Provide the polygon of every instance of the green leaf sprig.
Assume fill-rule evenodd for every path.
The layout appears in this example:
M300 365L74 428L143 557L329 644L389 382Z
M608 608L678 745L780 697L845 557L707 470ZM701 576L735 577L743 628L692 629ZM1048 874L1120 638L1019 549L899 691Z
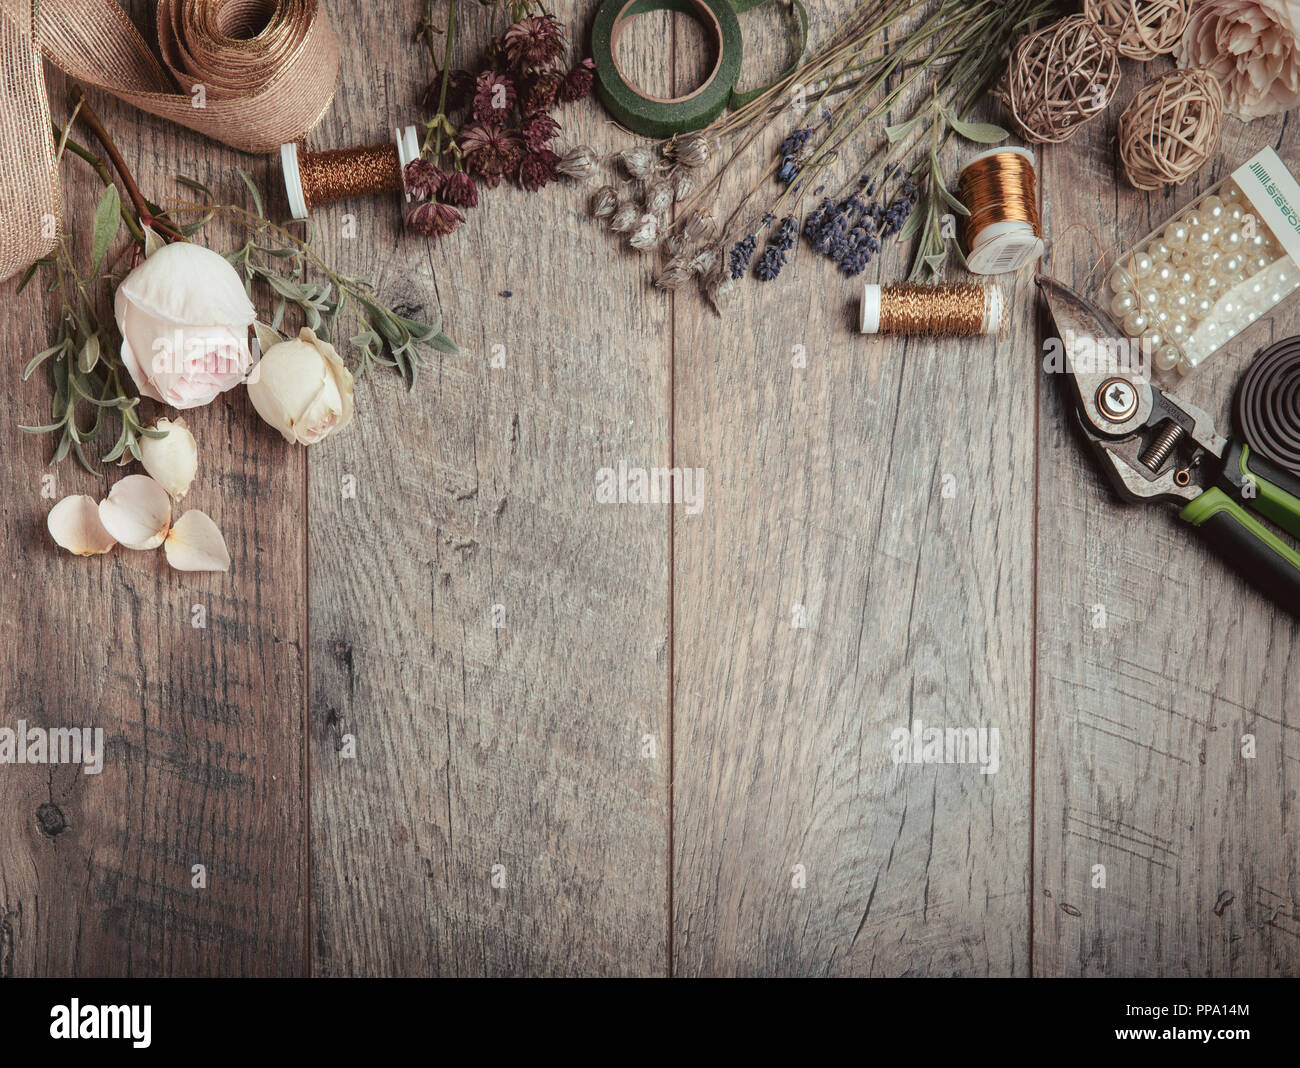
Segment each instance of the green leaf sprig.
M205 198L201 203L178 203L167 207L170 213L195 215L205 223L217 215L233 220L245 233L244 245L223 255L241 273L250 296L258 282L268 287L275 302L270 325L279 333L289 307L296 308L304 323L323 339L333 344L342 322L350 316L360 329L349 339L358 348L357 375L365 374L376 363L394 368L412 389L422 368L432 359L425 347L447 354L459 353L458 345L442 330L441 315L429 324L401 315L380 301L369 281L335 271L312 247L310 222L301 237L267 218L261 193L253 179L240 169L239 175L248 192L252 207L220 202L210 188L199 181L182 176L177 181Z

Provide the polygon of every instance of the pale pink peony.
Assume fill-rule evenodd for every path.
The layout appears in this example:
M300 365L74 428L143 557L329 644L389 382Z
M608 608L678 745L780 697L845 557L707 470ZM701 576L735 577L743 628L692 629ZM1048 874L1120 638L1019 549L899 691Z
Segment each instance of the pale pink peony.
M1216 77L1223 91L1226 111L1246 120L1282 112L1300 103L1300 0L1200 0L1192 4L1191 17L1176 54L1179 67L1205 69Z

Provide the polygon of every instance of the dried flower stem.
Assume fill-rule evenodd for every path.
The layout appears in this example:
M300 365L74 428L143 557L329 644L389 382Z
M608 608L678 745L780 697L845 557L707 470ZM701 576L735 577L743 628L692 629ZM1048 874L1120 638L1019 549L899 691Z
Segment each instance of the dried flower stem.
M155 215L151 212L130 171L112 139L85 98L84 90L79 86L74 86L68 96L77 108L77 112L99 141L117 172L135 209L136 215L141 227L149 227L171 240L184 240L184 234L164 215Z

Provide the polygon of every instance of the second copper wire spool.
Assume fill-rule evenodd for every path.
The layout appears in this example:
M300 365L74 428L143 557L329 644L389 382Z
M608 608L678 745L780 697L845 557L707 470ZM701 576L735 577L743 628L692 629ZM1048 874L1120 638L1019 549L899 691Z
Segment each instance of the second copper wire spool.
M414 125L397 130L394 142L377 145L309 153L302 144L287 144L282 147L281 160L291 211L295 218L305 219L315 206L353 197L404 191L404 167L419 155L419 146Z
M975 157L958 175L958 197L970 214L963 218L960 238L968 267L973 273L991 275L1017 270L1043 254L1041 223L1037 202L1037 180L1034 155L1025 148L991 149Z

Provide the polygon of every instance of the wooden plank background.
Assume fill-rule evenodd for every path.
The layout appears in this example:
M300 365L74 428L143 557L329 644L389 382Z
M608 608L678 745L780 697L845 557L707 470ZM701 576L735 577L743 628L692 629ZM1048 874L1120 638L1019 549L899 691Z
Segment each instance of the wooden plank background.
M569 183L537 194L487 190L465 228L437 245L402 233L397 204L370 200L318 212L322 249L346 271L372 277L387 300L446 320L466 352L434 361L410 394L384 374L360 382L355 425L312 451L288 449L236 391L189 417L202 453L192 501L219 521L235 559L229 576L180 576L156 553L73 560L47 542L42 477L53 472L58 494L106 490L15 427L43 420L49 397L41 376L0 396L5 445L0 677L8 724L103 725L109 748L102 776L67 767L0 767L0 974L1300 975L1294 702L1287 703L1296 625L1240 586L1163 511L1118 505L1066 429L1056 385L1040 373L1040 319L1028 279L1019 280L1007 337L972 345L872 341L853 334L857 289L802 245L778 284L748 283L726 317L650 289L651 260L621 250L582 210L588 190ZM1227 127L1221 160L1182 190L1144 197L1123 186L1105 121L1039 157L1057 276L1081 284L1101 243L1137 238L1265 143L1300 163L1293 130L1283 118ZM377 141L408 120L431 72L410 38L421 4L328 6L348 50L336 103L312 139L321 148ZM279 170L94 96L143 186L162 197L182 171L236 196L234 164L275 190ZM625 39L626 59L646 89L683 89L700 75L701 45L688 18L647 15ZM596 471L616 464L704 468L703 511L595 504ZM915 723L999 728L1002 768L892 765L890 732ZM1300 326L1292 306L1221 354L1187 390L1222 416L1234 377L1257 346ZM15 369L52 327L44 295L5 284L0 330ZM563 109L564 140L611 152L630 140L590 102ZM745 13L750 80L781 66L772 12ZM85 234L96 181L75 159L64 164L75 232ZM486 36L485 15L465 4L464 56ZM572 0L556 12L584 32L596 5ZM66 84L50 75L55 114L65 112ZM1258 758L1238 757L1243 732L1257 736ZM882 280L903 269L896 250L882 258ZM816 10L812 37L828 34L833 16ZM149 3L127 5L149 37ZM191 865L202 863L209 886L191 888ZM1124 101L1142 78L1130 62Z

